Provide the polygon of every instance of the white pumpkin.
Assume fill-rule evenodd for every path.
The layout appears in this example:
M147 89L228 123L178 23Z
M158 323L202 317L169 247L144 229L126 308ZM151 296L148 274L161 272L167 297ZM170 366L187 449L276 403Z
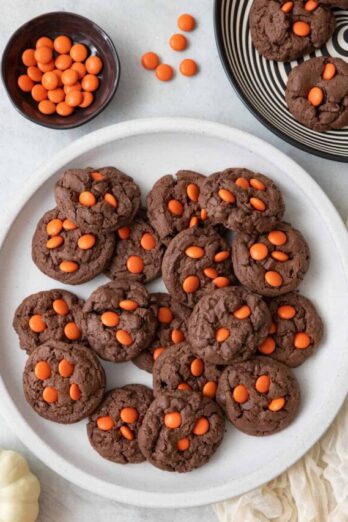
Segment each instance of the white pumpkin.
M19 454L13 451L5 450L0 450L0 522L35 522L38 516L39 510L38 500L40 492L40 484L37 478L30 471L26 460Z

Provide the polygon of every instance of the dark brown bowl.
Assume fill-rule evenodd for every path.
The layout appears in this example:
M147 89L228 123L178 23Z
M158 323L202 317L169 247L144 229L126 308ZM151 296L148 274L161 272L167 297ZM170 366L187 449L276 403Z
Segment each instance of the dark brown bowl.
M50 12L35 18L21 26L11 37L3 53L1 66L3 83L14 106L23 116L37 124L56 129L68 129L80 126L97 116L110 102L116 91L120 76L120 62L115 48L111 39L98 25L84 17L71 12ZM74 113L66 118L55 114L51 115L45 115L39 112L36 102L32 99L31 94L22 92L17 85L18 76L26 72L26 67L22 64L21 55L26 48L35 48L35 42L41 36L47 36L54 38L62 33L68 36L75 42L83 43L88 47L92 54L98 54L103 62L103 69L99 75L100 83L98 90L94 93L94 102L85 109L76 109Z

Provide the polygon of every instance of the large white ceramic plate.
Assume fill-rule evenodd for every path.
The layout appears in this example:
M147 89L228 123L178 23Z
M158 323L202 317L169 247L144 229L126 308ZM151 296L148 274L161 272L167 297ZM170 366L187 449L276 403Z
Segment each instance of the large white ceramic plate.
M347 334L348 329L347 236L344 226L331 204L316 183L293 161L268 144L241 131L217 124L194 120L158 119L127 122L99 130L73 143L44 165L30 181L20 202L12 203L17 212L11 219L0 250L0 396L1 411L22 441L44 462L67 479L94 492L122 502L151 507L176 507L206 504L243 493L275 477L304 454L324 432L335 416L346 394L348 383L348 357ZM21 377L26 358L19 348L11 323L15 308L26 295L40 290L63 286L39 272L32 262L30 254L31 238L35 225L42 213L54 205L53 186L58 174L67 167L115 165L134 177L145 195L159 176L184 168L200 171L206 174L231 166L244 166L270 175L282 189L286 202L286 218L302 230L311 247L312 260L310 269L301 290L314 301L325 321L325 338L316 355L295 371L302 389L302 405L298 416L291 426L279 434L263 438L247 436L229 426L224 440L217 453L206 466L185 475L163 472L147 464L121 466L102 459L90 448L85 431L85 421L69 426L60 425L40 419L23 400ZM109 388L132 382L150 383L150 376L129 363L116 365L103 363L106 368ZM71 289L84 298L106 279L101 277L91 282Z

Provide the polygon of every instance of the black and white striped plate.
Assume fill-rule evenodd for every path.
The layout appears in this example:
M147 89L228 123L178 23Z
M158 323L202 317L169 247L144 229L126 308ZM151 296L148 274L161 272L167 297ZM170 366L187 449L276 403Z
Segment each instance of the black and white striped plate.
M307 128L295 120L288 110L284 96L288 74L298 64L304 59L287 63L280 63L266 60L258 54L252 44L248 23L249 13L253 0L215 0L215 33L220 56L227 74L240 97L245 104L262 123L279 136L294 145L310 153L343 162L348 162L348 127L335 131L320 133ZM342 58L348 61L348 10L335 9L336 29L331 40L321 49L314 54L305 56L304 61L314 56L329 55Z

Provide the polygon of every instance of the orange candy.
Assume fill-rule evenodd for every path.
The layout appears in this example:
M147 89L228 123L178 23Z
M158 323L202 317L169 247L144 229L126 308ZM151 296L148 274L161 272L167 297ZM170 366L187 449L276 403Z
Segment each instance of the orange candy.
M167 324L169 324L173 319L173 314L170 308L168 307L162 306L158 308L157 317L160 323Z
M105 176L99 172L97 171L90 173L90 177L94 180L92 181L101 181L105 180Z
M186 13L181 15L180 15L177 21L177 24L180 30L188 32L194 30L196 23L194 17L191 15Z
M44 380L48 379L51 375L51 369L49 365L46 361L40 361L35 365L34 372L36 377L40 380Z
M37 62L42 64L46 64L52 61L52 56L53 56L51 48L47 46L43 46L38 48L34 51L34 57Z
M276 344L273 338L271 337L267 337L258 348L259 352L265 355L269 355L275 351L276 345Z
M32 96L35 101L40 102L47 99L48 95L48 91L40 84L37 84L33 86L31 93Z
M75 401L79 400L81 397L81 391L78 385L74 383L70 385L69 392L70 398Z
M233 316L238 319L242 320L248 318L251 314L251 310L249 306L245 305L241 307L233 312Z
M56 89L48 91L48 99L52 102L57 104L61 102L65 99L65 94L63 89L59 88Z
M269 410L275 412L279 411L284 408L285 404L285 399L282 397L274 399L269 403L268 408Z
M78 247L83 250L87 250L91 248L95 245L96 241L96 239L94 235L92 234L84 234L86 235L82 235L78 240Z
M289 258L289 257L286 253L279 251L274 251L271 253L271 257L276 260L280 262L284 262L288 260Z
M22 61L24 65L28 67L35 66L37 62L34 55L35 52L34 49L26 49L22 54Z
M56 58L54 63L57 70L64 71L70 69L73 63L71 57L67 54L62 54ZM77 73L76 69L75 70Z
M192 390L190 386L187 383L183 382L184 383L180 383L177 387L178 390L185 391L190 391Z
M266 206L264 202L260 199L255 197L251 197L249 200L250 205L256 210L263 212L266 208Z
M54 236L59 235L63 227L63 222L59 219L53 219L48 222L46 226L46 231L49 236Z
M117 208L118 204L117 200L113 194L109 193L105 193L104 197L104 201L110 205L111 207L116 208Z
M331 80L335 75L336 73L336 69L335 65L331 63L327 63L324 67L322 75L323 79L327 81Z
M24 92L31 92L32 88L34 87L34 83L32 79L27 75L23 74L24 75L20 75L17 81L19 88Z
M191 373L194 377L198 377L201 376L204 370L204 364L202 360L200 359L195 359L191 362L190 369Z
M213 381L208 381L204 386L202 390L203 395L210 398L214 398L216 395L217 387L217 383L216 383Z
M169 81L172 79L173 75L173 69L170 65L166 64L161 64L156 67L155 73L158 80L163 81L165 81L163 82Z
M54 114L56 111L56 106L52 101L48 100L44 100L39 102L38 108L40 112L46 115Z
M40 71L45 72L52 71L55 69L55 65L53 60L45 64L39 62L37 63L37 67L38 67Z
M207 218L208 217L207 210L203 208L204 209L201 209L200 217L202 221L205 221Z
M96 203L96 198L93 193L92 193L88 191L83 191L85 192L81 192L79 196L79 202L84 206L90 207L95 205Z
M27 68L27 74L29 77L29 78L35 82L40 82L42 78L43 75L41 71L35 66L31 66Z
M174 429L179 428L182 422L182 418L180 413L176 411L168 413L167 412L164 416L164 423L167 428Z
M208 419L205 417L201 417L196 421L193 429L193 433L198 436L201 436L207 433L208 432L210 427Z
M70 322L66 324L64 328L64 333L66 337L70 340L78 340L81 336L81 331L79 327L74 322Z
M72 46L70 50L70 55L72 59L76 62L82 62L86 60L88 53L87 49L85 45L80 43L77 43Z
M270 385L270 379L268 375L261 375L256 381L255 386L256 390L260 393L266 393L269 391Z
M63 244L64 242L64 238L61 236L54 236L47 241L46 246L49 249L53 249L57 248Z
M103 67L103 63L99 56L97 56L93 55L86 59L85 66L88 73L96 75L100 73Z
M229 258L230 256L230 252L228 251L220 251L222 252L218 252L214 257L214 261L218 263L222 262Z
M248 401L249 397L249 393L247 389L243 384L239 384L234 388L232 396L235 401L240 404L242 404Z
M52 403L57 401L58 399L58 392L55 388L51 387L46 387L43 391L43 400L48 403Z
M64 85L66 85L70 86L76 84L78 80L78 72L75 70L69 68L69 69L64 70L61 77L61 81L62 81ZM85 75L84 80L86 77ZM88 89L83 89L86 90Z
M108 431L112 429L115 425L115 423L113 419L109 416L105 416L103 417L99 417L97 420L97 428L103 431Z
M93 92L97 90L99 86L99 79L96 75L92 74L86 74L88 75L84 76L81 82L82 88L85 91L89 92Z
M46 331L47 326L43 319L42 320L42 316L38 314L35 314L30 317L29 322L29 327L33 332L38 333L42 333L45 329Z
M123 422L128 423L132 423L136 422L139 416L138 412L135 408L131 407L126 407L121 409L120 413L120 417Z
M312 87L309 92L307 96L308 101L315 107L319 106L323 102L324 96L323 90L319 87Z
M187 256L193 259L199 259L203 257L205 252L203 248L196 246L191 246L187 248L186 247L185 253Z
M272 334L276 333L277 329L277 327L276 323L272 322L269 330L269 334Z
M230 282L229 278L221 276L219 276L214 279L213 280L213 284L218 288L222 288L230 285Z
M309 347L311 343L311 339L309 335L305 332L299 332L295 334L294 340L294 344L295 348L300 349L305 349Z
M78 76L80 80L85 76L86 72L86 66L82 63L78 62L74 62L71 66L71 69L75 70L78 74Z
M305 37L309 35L311 31L311 27L310 26L307 22L302 21L298 21L293 24L293 30L294 34L300 37Z
M148 70L152 70L156 69L160 62L159 58L157 54L153 52L146 52L141 58L141 62L144 68Z
M75 107L79 106L82 102L83 100L83 96L81 92L77 90L72 90L66 95L65 100L66 104L71 107Z
M153 353L153 359L156 360L157 360L158 357L164 352L165 348L163 347L159 347L155 349Z
M178 440L177 443L177 450L180 451L185 451L189 448L190 444L190 442L188 438L186 437L183 438Z
M112 311L105 311L101 316L101 321L104 326L109 327L114 327L118 325L120 320L118 314Z
M191 201L197 202L199 197L200 192L199 188L196 184L192 183L191 183L187 186L186 191L187 195Z
M306 11L310 12L316 9L318 6L319 5L317 1L312 0L308 0L305 4L304 7Z
M66 359L62 359L59 363L58 368L59 373L61 377L67 378L71 377L74 371L74 365L67 360Z
M175 34L170 37L169 44L172 49L176 51L182 51L186 49L187 45L187 40L185 36L179 33Z
M279 287L282 285L283 281L282 277L278 272L274 271L267 271L265 274L265 280L269 286L275 287Z
M255 189L255 190L264 191L266 190L266 188L263 182L262 183L259 179L253 178L249 180L251 187Z
M287 241L287 237L285 233L279 230L275 230L268 233L268 241L269 239L270 243L276 246L280 246L286 243Z
M180 201L173 199L169 201L167 205L168 209L171 213L172 214L176 216L182 216L182 215L184 211L183 206Z
M131 336L127 331L123 330L117 330L116 333L116 340L121 344L126 346L130 346L133 342L133 340Z
M192 59L184 59L180 64L180 65L179 69L182 75L190 77L190 76L194 76L197 72L198 68L196 62Z
M131 441L134 439L134 435L132 431L131 431L129 427L125 426L121 426L120 428L120 432L123 438L128 439L126 440Z
M144 263L143 259L139 256L133 255L134 256L130 256L127 260L127 268L129 272L136 274L138 274L142 272L144 268Z
M208 267L204 269L203 272L205 276L211 279L216 279L218 276L217 270L215 268L211 267Z
M69 94L72 91L81 91L81 84L82 83L78 82L72 85L64 85L63 87L65 95Z
M200 281L198 277L194 275L193 275L186 277L186 278L183 282L182 286L184 291L187 293L193 293L199 289L200 285Z
M65 101L61 102L56 106L56 112L61 116L66 117L70 115L74 112L74 108L69 106Z
M49 90L53 90L57 88L59 83L59 78L54 72L50 71L45 73L44 73L42 77L42 84L45 89Z
M120 239L124 240L129 238L131 232L129 227L122 227L118 229L117 232L120 238Z
M185 339L185 337L182 331L178 329L173 329L171 333L171 339L174 344L177 344L183 342Z
M231 204L235 202L235 198L231 191L230 191L227 189L220 189L218 192L219 197L225 202Z
M139 305L138 304L136 301L130 300L123 300L119 302L119 307L127 311L133 311L137 309Z
M217 329L215 333L215 337L216 341L220 343L225 341L230 335L230 331L226 328L222 327L218 329Z
M62 315L64 316L68 314L69 312L69 308L65 300L61 299L58 299L54 300L52 305L53 309L58 315Z
M255 243L250 247L249 252L251 257L256 261L260 261L264 259L268 256L268 249L266 245L262 243Z
M293 306L289 305L281 305L283 306L279 306L277 310L277 314L281 319L285 319L288 320L293 318L296 314L296 310Z
M236 179L235 184L241 188L245 189L245 190L249 188L250 185L248 180L244 178L240 177Z
M156 240L154 236L150 233L144 233L140 241L140 243L142 247L144 250L149 251L155 248L156 246Z
M70 38L64 35L59 35L61 36L56 37L53 43L54 45L54 49L60 54L64 54L69 53L70 50L72 46L72 43Z
M188 227L191 228L197 226L199 224L199 220L198 217L194 216L193 215L190 219Z
M281 9L284 13L288 13L292 10L294 6L294 2L292 1L287 1L282 5Z
M63 272L68 273L72 273L78 270L79 268L79 264L73 261L62 261L59 266L60 270Z
M63 223L63 226L64 230L68 231L73 230L77 228L77 225L70 220L69 219L65 219Z

